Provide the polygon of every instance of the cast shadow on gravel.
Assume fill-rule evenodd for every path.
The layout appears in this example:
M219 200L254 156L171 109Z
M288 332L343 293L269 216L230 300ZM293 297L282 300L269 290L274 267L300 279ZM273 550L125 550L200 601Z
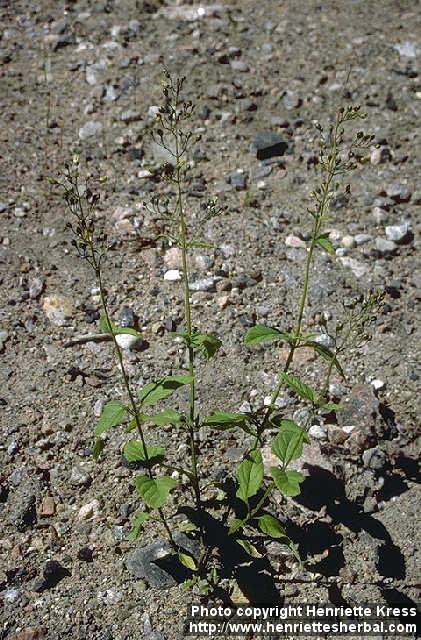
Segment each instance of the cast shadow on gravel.
M404 579L406 566L404 557L399 547L395 545L386 527L378 520L369 514L365 513L361 505L348 499L345 494L344 484L329 471L316 467L309 467L311 478L307 478L301 486L301 495L295 499L309 510L318 511L325 505L326 513L332 518L332 524L325 527L320 527L320 523L316 523L303 530L291 522L286 532L298 543L301 556L304 558L315 553L320 553L327 549L331 549L333 544L333 554L329 562L321 563L317 566L316 570L325 575L337 575L339 569L345 565L341 545L341 536L335 532L333 527L338 524L342 524L355 533L365 531L381 542L378 552L377 565L378 572L384 577L398 579ZM326 533L330 528L330 537Z

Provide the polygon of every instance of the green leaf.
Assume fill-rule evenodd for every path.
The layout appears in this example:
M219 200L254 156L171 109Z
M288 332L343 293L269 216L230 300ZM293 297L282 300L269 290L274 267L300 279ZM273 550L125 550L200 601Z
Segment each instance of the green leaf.
M271 467L271 473L277 487L284 495L292 497L299 495L300 491L300 485L305 479L304 475L294 470L282 470L277 467Z
M101 453L105 446L105 441L101 438L97 438L94 445L93 450L93 457L95 462L98 462Z
M104 407L95 430L95 435L98 436L115 426L121 425L127 416L128 412L127 407L119 401L109 401Z
M214 336L204 333L194 333L190 338L190 345L194 348L198 348L204 355L207 360L210 360L215 354L217 350L221 347L222 343L219 339Z
M142 442L138 440L133 440L126 443L124 447L124 456L128 462L133 462L146 461L147 458L150 461L160 457L164 456L164 450L162 447L152 446L146 446L146 453Z
M178 557L181 563L187 568L193 571L197 571L197 566L195 561L190 555L180 552L178 552Z
M288 342L290 339L290 334L280 331L274 328L268 327L264 325L257 325L249 329L245 336L244 341L245 345L252 345L264 342L272 341L276 340L277 341L283 340Z
M141 337L141 334L133 328L129 327L120 327L110 320L107 320L107 317L105 315L101 315L99 323L100 330L104 333L108 333L110 335L128 334L133 335L137 337Z
M205 248L214 249L216 245L206 242L207 241L196 240L192 240L194 241L189 241L186 243L186 247L189 248Z
M140 532L143 527L144 523L150 519L150 514L145 512L138 512L133 516L132 526L128 536L129 540L136 540L139 536Z
M265 534L275 538L287 537L286 532L284 528L276 518L268 514L266 514L257 518L258 522L259 529Z
M248 540L244 539L237 539L236 541L250 556L255 558L259 558L264 557L258 551Z
M166 409L156 414L145 416L147 419L149 421L156 426L163 426L171 424L179 424L185 421L185 416L177 411L170 409Z
M223 430L228 429L234 426L244 427L248 425L248 418L247 414L240 413L220 412L215 412L204 418L202 424L205 426L211 426Z
M306 346L310 346L324 359L329 363L333 360L335 367L341 376L345 379L345 375L343 369L334 353L328 348L314 341L310 340L305 343Z
M162 476L152 479L145 475L137 477L135 482L137 491L147 505L152 508L160 508L166 501L171 491L177 484L174 478L167 476Z
M335 249L332 243L329 238L329 233L323 233L325 234L321 234L317 239L316 237L315 243L319 246L326 252L331 255L335 255L336 253Z
M272 443L272 452L287 466L291 460L301 457L303 446L303 442L309 442L306 432L301 427L291 420L281 420L280 428L279 432Z
M297 395L304 399L309 400L313 403L316 403L317 395L315 391L310 387L295 376L289 373L281 372L281 378L290 388L294 390Z
M262 457L260 450L252 450L247 456L240 465L237 472L237 478L239 485L236 494L237 497L247 504L248 504L248 499L257 493L263 481L264 471Z
M228 534L231 535L243 527L244 523L244 521L240 519L234 518L230 521L230 525L229 529Z
M320 407L328 411L337 411L341 409L343 407L342 406L333 402L329 402L322 404Z
M150 405L154 404L160 400L165 398L184 385L190 384L193 380L192 376L184 375L178 375L174 376L169 376L155 382L149 383L138 392L139 399L142 405Z

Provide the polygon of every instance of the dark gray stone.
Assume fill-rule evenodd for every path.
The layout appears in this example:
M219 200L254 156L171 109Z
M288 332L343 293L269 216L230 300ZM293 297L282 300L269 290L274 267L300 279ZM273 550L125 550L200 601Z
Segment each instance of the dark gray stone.
M168 540L162 540L143 547L139 547L128 555L126 563L128 571L137 578L145 579L151 586L162 589L174 587L177 583L176 578L169 572L171 569L171 560L173 557L174 563L174 567L176 570L180 568L180 564L173 548ZM178 546L194 557L198 555L199 551L199 544L182 533L175 533L174 540ZM163 560L168 568L168 571L157 563Z
M32 585L32 590L39 593L56 586L63 578L71 575L70 571L64 567L59 562L52 560L46 562L41 576L35 579Z
M262 131L257 134L251 146L256 150L257 159L263 160L277 156L283 156L289 145L276 133L269 131Z

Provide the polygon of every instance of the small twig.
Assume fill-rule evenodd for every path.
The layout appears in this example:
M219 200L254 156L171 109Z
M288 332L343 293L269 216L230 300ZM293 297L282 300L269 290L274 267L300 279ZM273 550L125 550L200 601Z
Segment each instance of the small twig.
M96 342L111 341L113 337L109 334L103 333L97 333L95 334L85 334L77 336L69 340L63 345L65 348L74 346L78 344L83 344L87 342Z

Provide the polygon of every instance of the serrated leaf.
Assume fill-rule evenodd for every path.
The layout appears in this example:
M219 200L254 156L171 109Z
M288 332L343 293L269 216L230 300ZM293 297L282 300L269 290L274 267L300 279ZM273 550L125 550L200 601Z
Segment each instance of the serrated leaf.
M271 449L274 454L287 466L291 460L299 458L301 456L304 442L308 442L308 437L306 433L301 427L291 420L281 420L279 433L277 435L273 440Z
M264 471L262 457L260 450L252 450L247 456L240 465L237 472L237 478L239 485L236 494L237 497L247 504L248 504L248 499L257 493L263 481Z
M281 372L281 378L290 388L294 390L297 395L304 399L309 400L313 403L316 403L317 395L315 391L305 383L303 382L297 377L289 373Z
M248 415L241 413L219 412L215 412L204 418L202 424L205 426L210 426L224 430L228 429L235 426L244 427L248 425Z
M185 421L185 416L177 411L170 409L166 409L156 414L145 416L147 419L149 421L156 426L165 426L171 424L179 424Z
M174 478L167 476L162 476L152 479L149 476L143 475L137 477L135 482L137 491L147 505L152 508L159 508L163 506L171 492L177 484Z
M275 341L289 341L291 336L287 332L282 332L274 328L268 327L264 325L256 325L248 330L245 336L244 341L245 345L252 345L264 342Z
M180 552L178 552L178 557L180 562L187 568L193 571L197 571L197 566L195 560L190 555Z
M275 538L287 537L285 529L277 519L269 514L266 514L257 518L259 529L265 534Z
M178 375L174 376L169 376L155 382L149 383L138 392L138 396L141 404L145 406L154 404L159 401L169 396L182 386L189 384L193 381L193 377L186 375Z
M271 467L271 473L277 487L284 495L291 497L299 495L300 491L300 483L304 481L305 477L303 474L294 470L282 470L277 467Z
M133 440L126 443L124 447L124 456L128 462L144 462L147 458L150 462L155 459L164 456L165 451L162 447L156 446L146 446L146 453L142 442L138 440Z
M336 253L335 249L333 245L328 236L330 234L323 234L316 238L315 243L319 246L326 252L330 255L335 255Z
M105 441L101 438L97 438L94 445L93 450L93 457L95 462L98 462L101 453L105 446Z
M244 539L237 539L236 541L250 556L255 558L259 558L264 557L258 551L248 540Z
M194 348L198 348L204 355L207 360L210 360L215 354L217 350L221 347L222 343L218 338L209 334L203 333L194 333L190 338L190 345Z
M230 525L229 529L228 534L231 535L243 527L244 523L244 521L240 519L234 518L230 521Z
M139 536L140 532L143 527L144 523L150 519L150 514L145 512L137 512L134 516L132 522L132 526L128 536L129 539L135 541Z
M126 418L128 413L127 407L121 402L115 400L107 403L104 407L95 430L95 435L98 436L115 426L122 424Z

